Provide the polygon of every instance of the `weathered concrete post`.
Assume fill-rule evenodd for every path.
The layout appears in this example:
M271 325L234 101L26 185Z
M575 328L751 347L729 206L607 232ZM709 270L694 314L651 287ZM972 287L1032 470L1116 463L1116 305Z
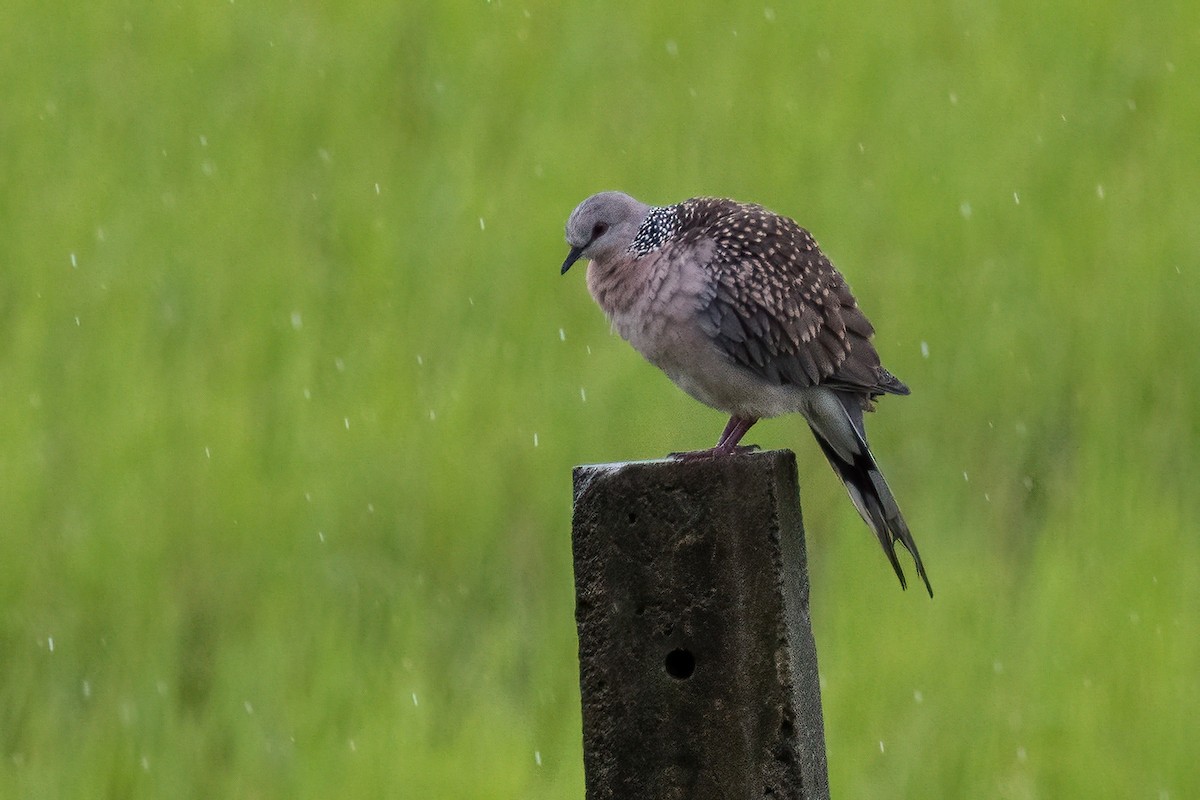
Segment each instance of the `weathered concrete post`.
M573 534L580 659L586 789L587 800L773 798L812 800L829 797L828 781L815 647L808 611L809 589L795 459L789 450L696 461L661 461L577 467L574 472Z

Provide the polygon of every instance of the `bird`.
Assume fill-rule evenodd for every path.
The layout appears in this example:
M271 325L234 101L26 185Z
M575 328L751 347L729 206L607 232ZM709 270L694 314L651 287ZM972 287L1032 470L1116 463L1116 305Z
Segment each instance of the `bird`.
M714 197L695 197L672 205L650 206L621 191L604 191L586 198L570 214L564 229L569 252L560 270L564 276L579 259L588 259L586 282L590 293L617 332L688 395L730 417L715 447L671 455L679 459L718 458L755 449L739 443L758 419L801 413L857 510L882 547L903 588L908 586L896 552L897 542L908 551L931 599L933 590L912 534L867 442L864 417L882 395L909 395L910 389L883 366L872 341L874 330L845 281L808 231L789 218L755 204Z

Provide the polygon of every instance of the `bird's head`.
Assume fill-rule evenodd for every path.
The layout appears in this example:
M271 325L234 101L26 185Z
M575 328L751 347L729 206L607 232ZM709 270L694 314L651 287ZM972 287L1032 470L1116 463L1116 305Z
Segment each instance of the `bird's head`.
M592 195L577 206L568 219L565 230L566 240L571 249L562 267L564 275L572 264L583 256L594 261L603 261L618 255L629 248L651 207L621 192L610 191Z

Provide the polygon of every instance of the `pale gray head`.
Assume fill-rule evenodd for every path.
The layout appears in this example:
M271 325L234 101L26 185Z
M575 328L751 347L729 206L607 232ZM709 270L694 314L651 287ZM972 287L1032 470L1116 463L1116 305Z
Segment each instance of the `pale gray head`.
M566 240L571 249L562 267L563 274L581 257L601 261L618 255L629 248L651 207L621 192L610 191L596 194L588 198L575 208L566 224Z

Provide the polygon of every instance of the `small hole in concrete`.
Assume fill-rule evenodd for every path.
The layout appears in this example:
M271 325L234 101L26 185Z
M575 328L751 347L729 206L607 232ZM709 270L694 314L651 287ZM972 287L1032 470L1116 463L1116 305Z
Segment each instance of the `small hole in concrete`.
M627 515L627 519L629 524L636 524L638 517L636 512L629 511Z
M634 611L635 615L640 616L644 615L646 608L644 604L637 604Z
M681 680L689 679L695 671L695 657L690 651L683 649L675 649L668 653L665 659L664 665L667 672L671 677Z

